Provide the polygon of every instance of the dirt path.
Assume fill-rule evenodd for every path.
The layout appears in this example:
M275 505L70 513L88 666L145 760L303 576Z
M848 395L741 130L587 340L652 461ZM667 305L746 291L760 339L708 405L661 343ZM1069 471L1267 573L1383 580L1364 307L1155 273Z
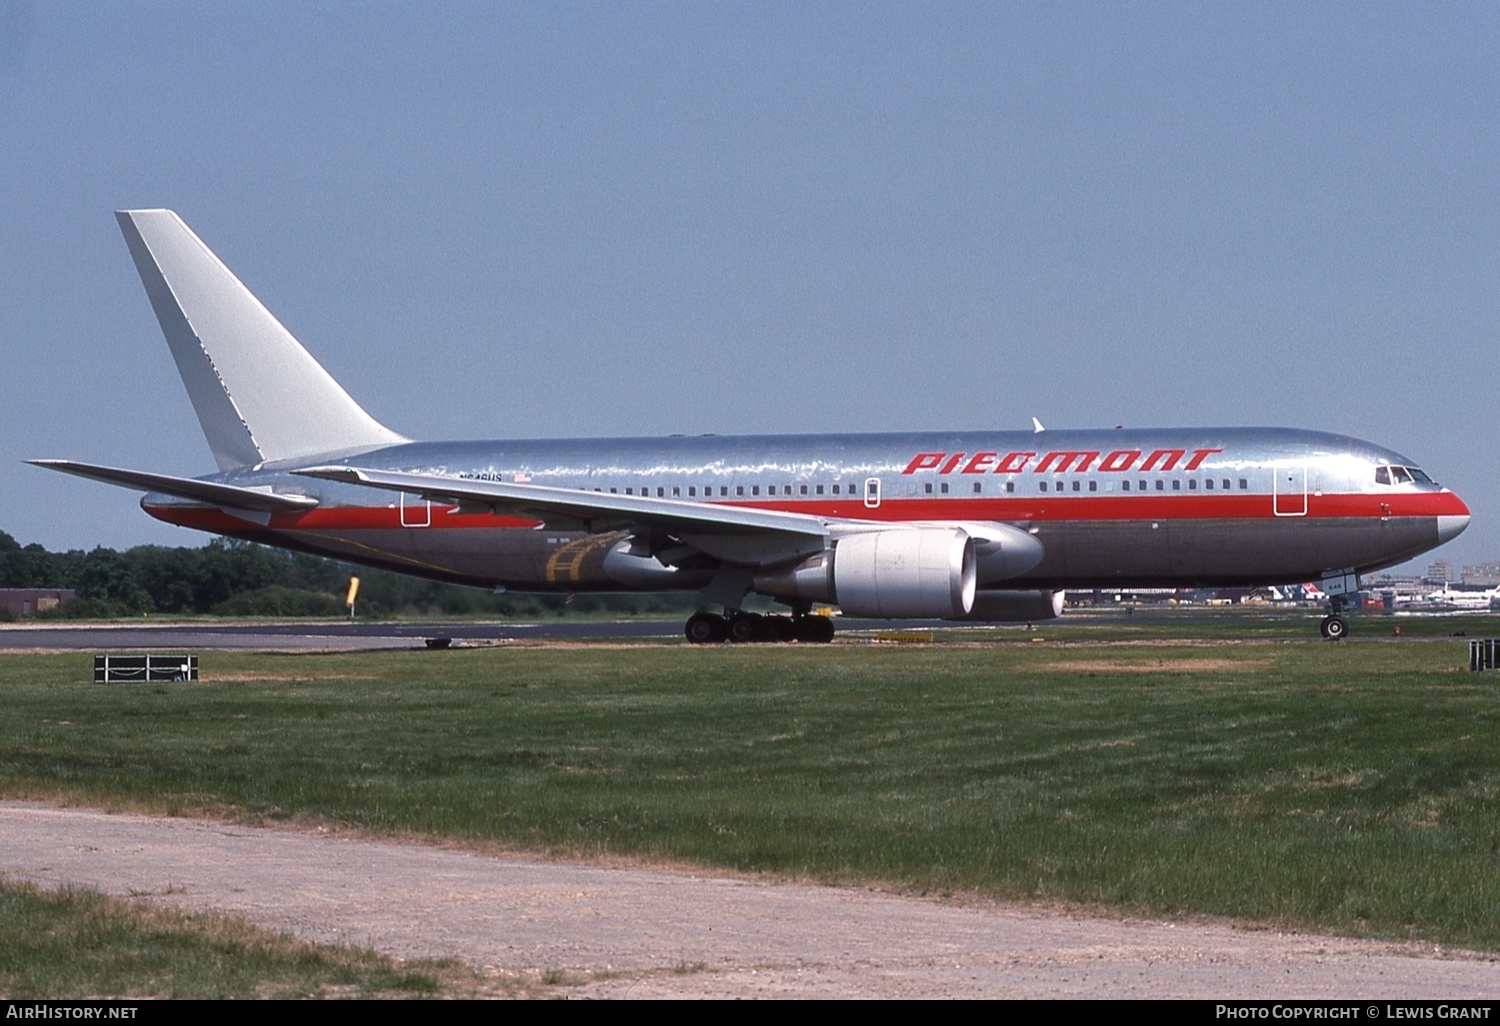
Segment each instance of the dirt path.
M1368 942L1212 925L1092 918L999 907L961 907L858 890L484 856L434 847L8 802L0 804L0 873L50 886L76 882L116 895L144 895L171 908L222 910L307 939L367 946L401 957L450 956L480 966L564 971L581 982L564 993L600 997L897 997L1500 998L1500 962Z

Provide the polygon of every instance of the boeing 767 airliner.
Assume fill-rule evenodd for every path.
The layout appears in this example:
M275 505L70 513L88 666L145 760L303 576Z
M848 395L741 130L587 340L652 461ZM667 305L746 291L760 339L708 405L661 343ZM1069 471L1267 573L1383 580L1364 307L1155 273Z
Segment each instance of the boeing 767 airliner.
M146 492L142 508L165 522L444 581L526 591L697 591L704 605L685 625L691 641L831 640L833 621L812 611L828 605L856 617L1032 622L1059 614L1063 589L1102 587L1253 586L1320 580L1332 603L1322 633L1339 638L1348 630L1341 610L1363 574L1407 560L1455 537L1470 521L1466 504L1397 452L1341 435L1290 429L1232 428L432 442L411 441L375 421L349 396L172 211L139 209L116 215L215 459L219 473L186 478L59 460L35 460L39 465ZM787 605L790 616L751 615L741 606L754 593Z

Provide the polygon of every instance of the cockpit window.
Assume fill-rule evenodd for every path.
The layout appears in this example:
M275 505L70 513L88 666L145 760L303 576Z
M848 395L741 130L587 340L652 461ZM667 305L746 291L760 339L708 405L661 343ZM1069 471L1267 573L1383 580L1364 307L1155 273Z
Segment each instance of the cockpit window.
M1394 465L1382 465L1375 468L1375 479L1377 484L1384 485L1397 485L1414 483L1431 485L1436 483L1419 468Z

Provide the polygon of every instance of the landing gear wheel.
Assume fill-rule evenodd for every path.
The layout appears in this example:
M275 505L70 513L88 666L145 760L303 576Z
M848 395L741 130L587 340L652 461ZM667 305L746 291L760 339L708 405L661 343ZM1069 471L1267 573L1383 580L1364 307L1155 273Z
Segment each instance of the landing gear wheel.
M728 622L728 639L735 643L746 643L764 640L765 634L762 617L757 614L751 614L740 613L734 615Z
M1329 615L1322 620L1320 627L1321 634L1324 639L1334 641L1341 640L1346 637L1349 627L1344 617L1337 615Z
M834 636L834 627L833 622L828 616L808 616L797 617L794 623L794 631L796 639L800 642L813 643L826 643L831 642Z
M688 619L685 626L685 635L690 642L696 644L711 644L723 642L727 637L728 625L722 616L706 612L698 612Z
M793 620L784 616L771 615L765 617L763 621L764 630L760 640L776 643L789 642L795 639L795 629Z

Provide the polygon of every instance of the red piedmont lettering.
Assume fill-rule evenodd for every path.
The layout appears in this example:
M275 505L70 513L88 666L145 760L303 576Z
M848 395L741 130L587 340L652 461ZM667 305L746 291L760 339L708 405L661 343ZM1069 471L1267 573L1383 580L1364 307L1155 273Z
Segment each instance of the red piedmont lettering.
M1142 472L1149 471L1155 468L1159 459L1164 460L1160 469L1164 471L1170 471L1174 469L1186 451L1182 449L1159 449L1153 451L1147 458L1140 468Z
M976 474L985 473L988 466L994 463L998 455L994 452L981 452L975 454L962 471L963 474Z
M908 476L920 470L934 469L939 464L945 454L938 451L938 453L918 453L901 473Z
M1142 450L1117 450L1108 454L1101 463L1099 469L1105 472L1122 472L1128 470L1142 454Z
M939 472L941 474L951 474L955 468L965 455L965 453L960 452L954 454L948 459Z
M1184 468L1189 471L1196 470L1208 455L1219 453L1223 452L1222 448L1198 448L1193 450L1193 456Z
M1034 452L1009 452L996 468L994 473L999 474L1021 472L1030 458L1037 454Z
M1056 463L1056 472L1067 472L1070 468L1077 472L1086 472L1091 464L1099 455L1099 451L1054 451L1046 454L1035 468L1034 473L1045 473ZM1076 462L1076 466L1070 466Z

